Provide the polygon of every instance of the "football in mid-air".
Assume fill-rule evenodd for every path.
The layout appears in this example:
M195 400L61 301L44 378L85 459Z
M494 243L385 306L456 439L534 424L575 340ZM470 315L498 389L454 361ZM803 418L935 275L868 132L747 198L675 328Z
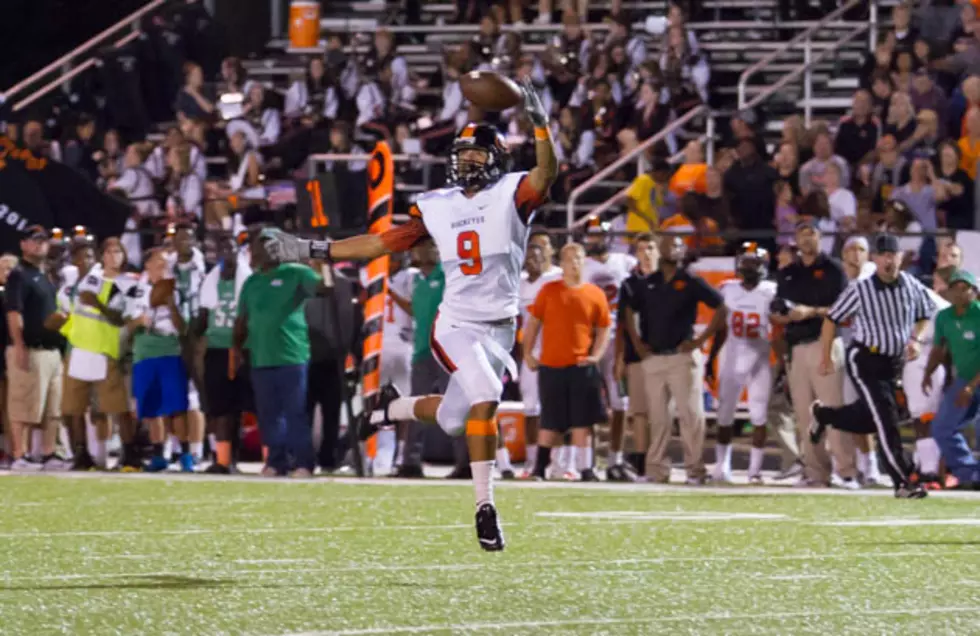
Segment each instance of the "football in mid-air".
M518 85L512 80L497 73L489 71L472 71L461 76L460 85L463 95L472 104L481 109L489 111L502 111L517 105L522 101L522 94Z

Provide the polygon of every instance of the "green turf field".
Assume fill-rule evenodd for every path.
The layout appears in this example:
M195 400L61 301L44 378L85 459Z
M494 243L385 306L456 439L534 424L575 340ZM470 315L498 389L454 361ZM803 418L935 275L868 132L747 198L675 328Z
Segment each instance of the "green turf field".
M516 484L496 489L508 542L506 552L487 555L478 548L472 527L473 501L468 484L405 485L380 482L273 482L252 478L209 480L202 478L84 477L0 477L0 634L438 634L461 633L538 634L980 634L980 498L937 496L923 501L896 501L887 492L830 495L788 490L706 489Z

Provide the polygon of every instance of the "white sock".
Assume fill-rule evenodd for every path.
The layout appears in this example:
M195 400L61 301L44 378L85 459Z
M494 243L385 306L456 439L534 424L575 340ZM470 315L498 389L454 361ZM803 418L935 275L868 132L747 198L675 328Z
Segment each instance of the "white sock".
M558 448L557 459L553 460L553 461L561 472L565 472L573 467L572 460L571 447L563 445Z
M609 464L613 466L623 464L624 460L623 451L610 451L609 458Z
M531 444L526 447L525 469L529 472L533 471L536 464L537 454L538 448L536 444Z
M103 469L107 467L108 458L107 447L107 441L95 440L92 446L91 454L97 466Z
M385 474L390 472L392 466L395 453L396 443L396 432L392 429L380 430L377 435L376 454L374 461L374 467L377 474Z
M496 449L496 463L501 471L509 470L513 471L513 465L512 467L509 451L506 446Z
M749 475L757 475L761 473L764 455L764 449L753 447L750 450L750 462L748 472Z
M487 503L493 504L493 474L495 461L490 460L488 461L482 461L470 462L475 493L477 507Z
M916 448L919 458L919 463L920 471L925 474L937 474L939 469L940 452L937 444L933 437L927 438L916 440Z
M868 476L869 457L870 453L866 453L862 451L858 450L856 458L857 468L858 472L866 477Z
M871 450L868 454L868 472L864 475L871 477L877 478L881 476L880 475L878 464L878 460L877 453Z
M167 436L164 442L163 453L163 457L169 462L172 455L172 451L174 446L174 440L173 436ZM177 446L179 449L179 442L177 442Z
M414 406L420 397L411 396L398 398L392 401L388 407L388 414L389 420L396 421L409 421L417 419L414 413ZM372 414L372 422L378 423L374 421Z
M731 471L731 444L716 444L716 460L717 466L716 470L722 474L729 474Z
M403 465L406 444L404 440L400 440L397 444L397 450L394 462L395 467Z
M191 454L196 460L200 461L203 457L204 447L203 442L191 442L189 445Z
M591 446L585 447L573 447L574 451L576 470L579 472L592 468L592 454L593 452Z

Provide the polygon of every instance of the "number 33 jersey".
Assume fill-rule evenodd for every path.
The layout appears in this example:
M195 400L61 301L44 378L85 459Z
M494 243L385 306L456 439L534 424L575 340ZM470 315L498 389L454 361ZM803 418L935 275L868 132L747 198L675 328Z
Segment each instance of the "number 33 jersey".
M747 289L739 280L731 280L723 283L720 290L728 311L727 324L728 333L723 364L749 367L753 365L758 355L768 356L770 345L770 306L776 294L776 284L771 281L762 281L752 289Z
M428 237L433 239L439 252L446 279L445 290L440 313L454 320L488 322L515 317L519 312L519 291L530 218L547 197L535 190L525 172L508 173L498 181L468 198L460 187L438 189L421 195L410 211L410 223L385 233L382 238L390 251L401 251Z

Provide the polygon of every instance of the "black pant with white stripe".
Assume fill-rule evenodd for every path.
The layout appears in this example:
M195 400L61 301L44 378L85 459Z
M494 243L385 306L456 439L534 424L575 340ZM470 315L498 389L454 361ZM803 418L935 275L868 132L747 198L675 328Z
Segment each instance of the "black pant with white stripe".
M878 450L881 463L887 470L896 488L908 483L911 472L911 466L904 452L899 427L898 405L896 401L897 379L901 369L901 361L893 357L874 353L864 345L855 343L847 348L845 356L846 370L858 393L859 399L853 403L834 408L828 407L824 413L829 424L837 429L857 434L876 434L878 439Z

